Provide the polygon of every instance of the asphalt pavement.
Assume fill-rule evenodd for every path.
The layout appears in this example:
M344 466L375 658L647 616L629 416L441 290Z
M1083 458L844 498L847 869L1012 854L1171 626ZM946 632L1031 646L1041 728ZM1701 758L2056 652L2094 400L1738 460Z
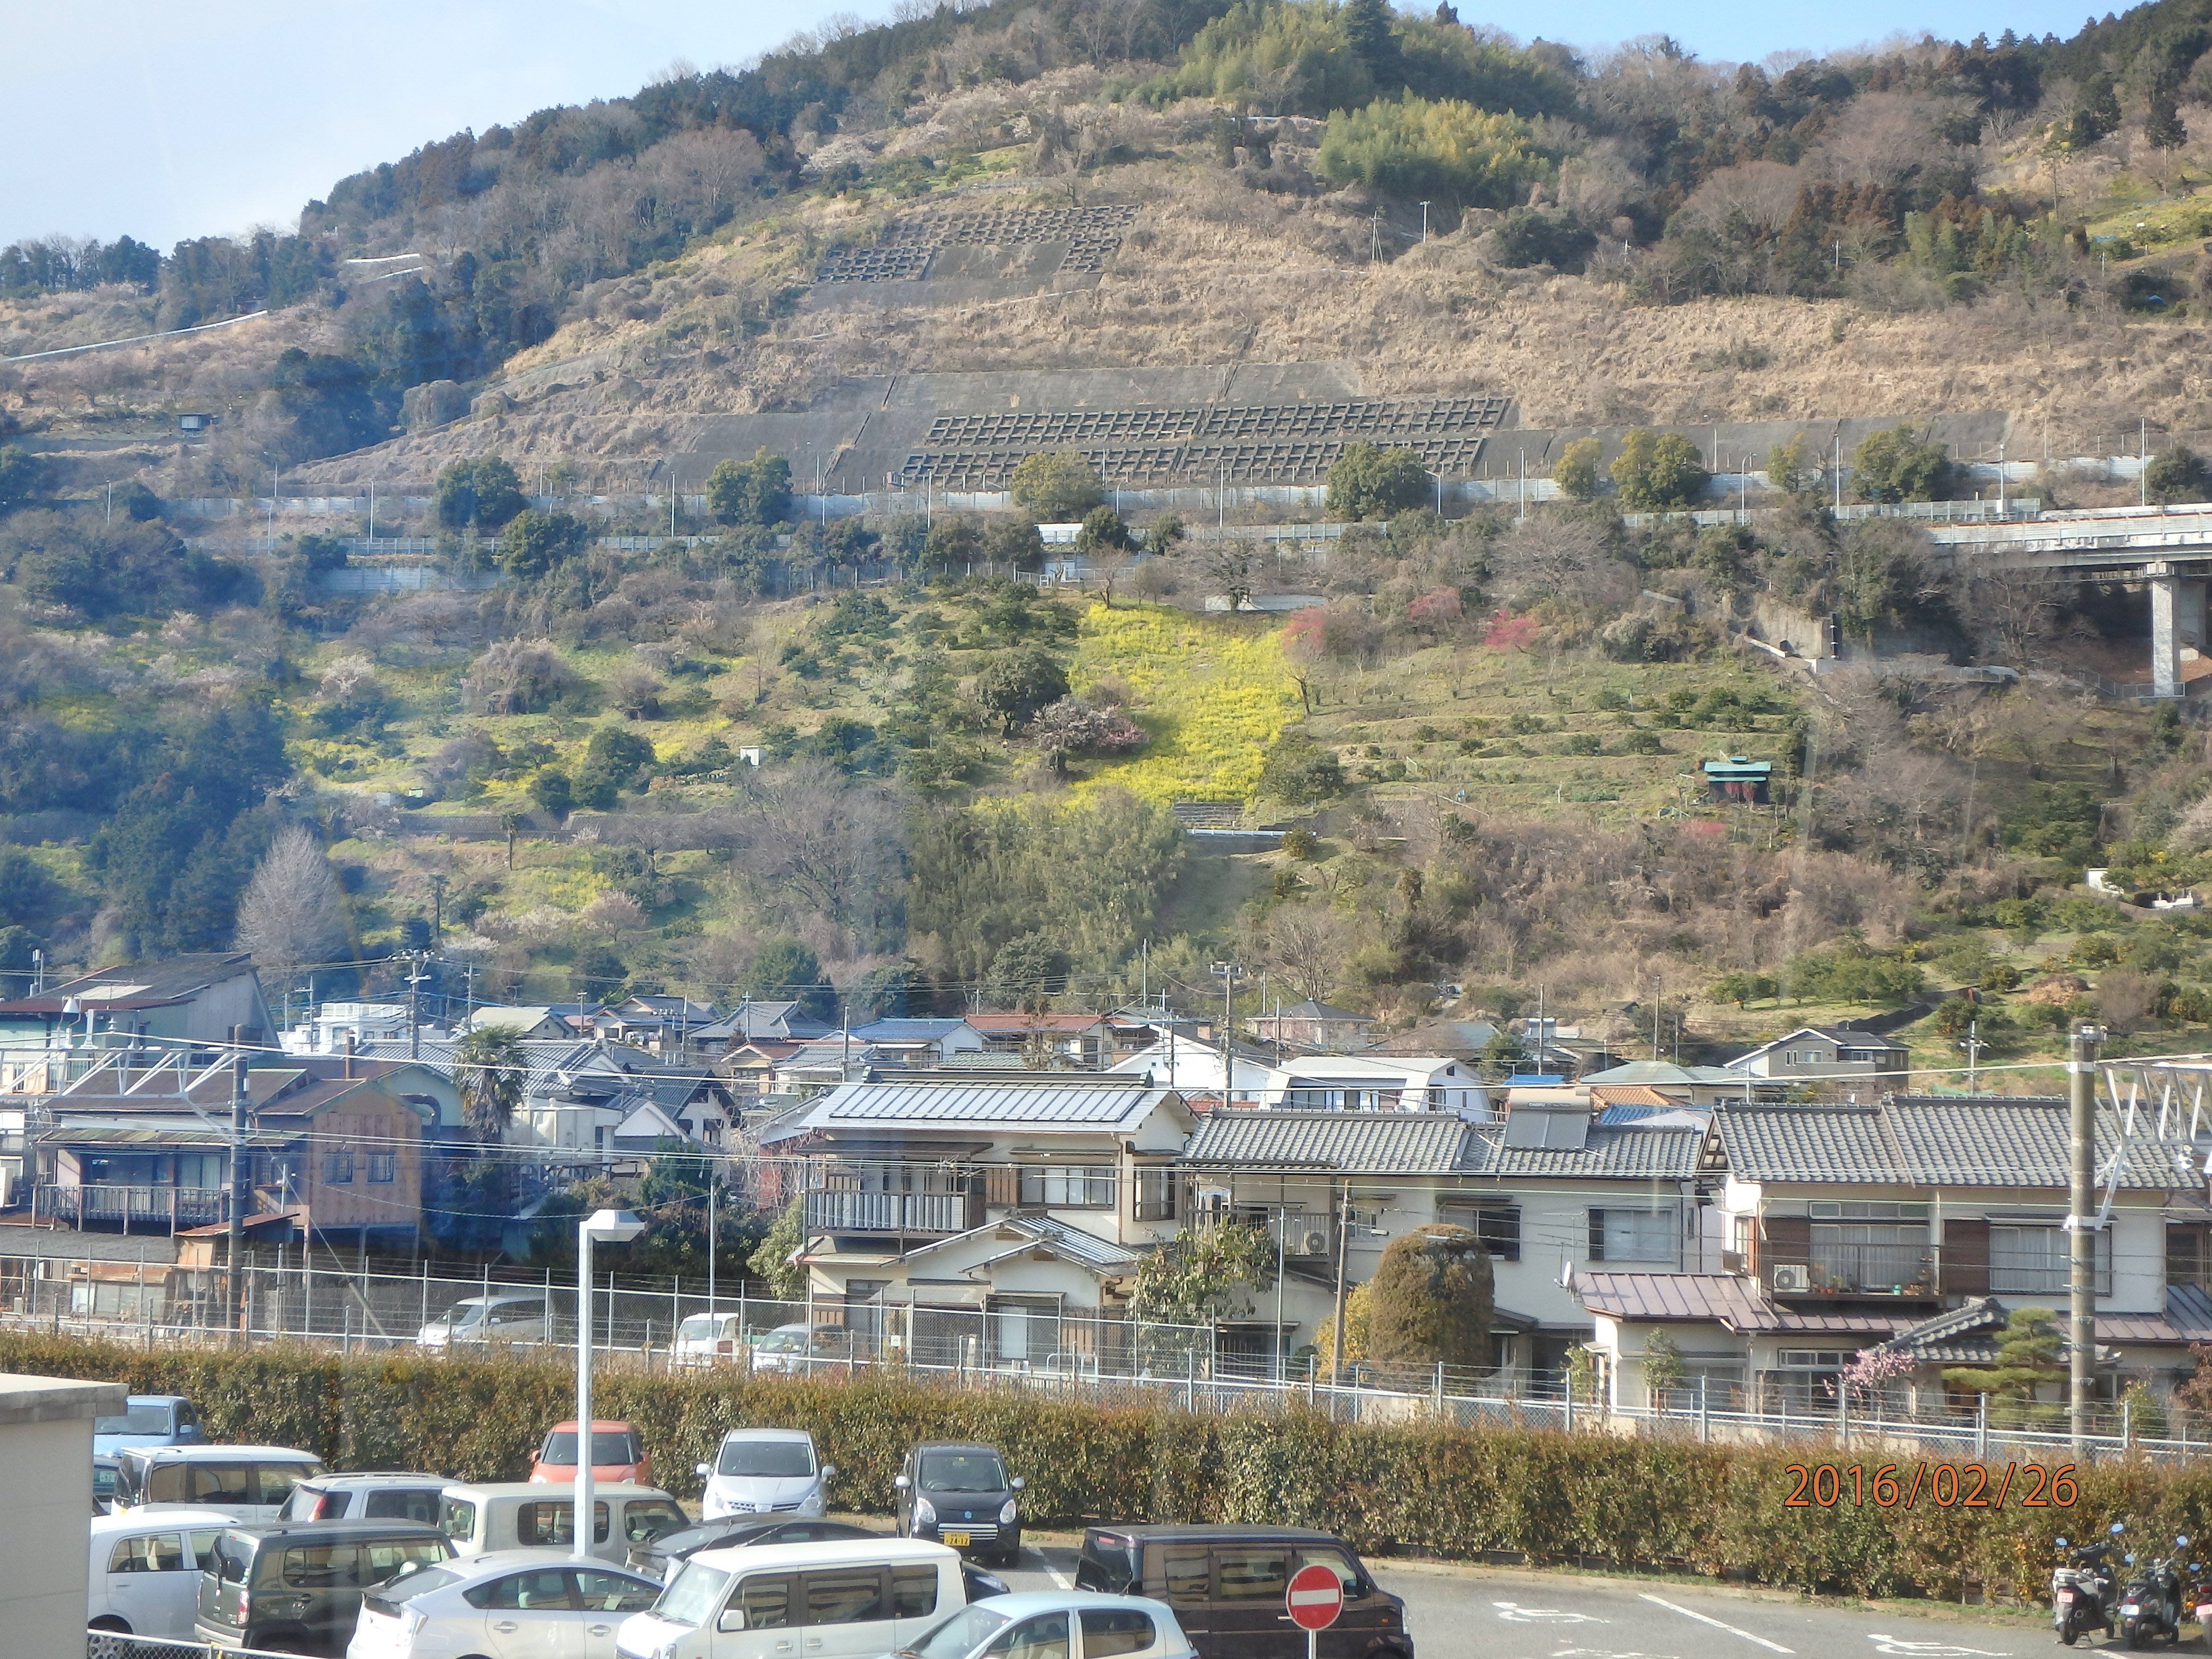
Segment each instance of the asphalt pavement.
M2057 1645L2046 1620L1968 1608L1827 1604L1775 1593L1464 1565L1370 1560L1368 1565L1382 1588L1405 1599L1418 1659L2051 1659ZM1000 1572L1012 1589L1040 1589L1072 1583L1076 1551L1053 1541L1024 1550L1019 1566ZM2203 1655L2202 1642L2191 1627L2185 1646ZM2099 1638L2075 1650L2108 1645Z

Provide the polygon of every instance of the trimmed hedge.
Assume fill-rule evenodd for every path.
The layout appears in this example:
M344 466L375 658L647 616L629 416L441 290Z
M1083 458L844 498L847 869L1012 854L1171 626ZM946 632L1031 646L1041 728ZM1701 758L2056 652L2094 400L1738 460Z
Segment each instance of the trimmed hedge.
M2099 1530L2117 1517L2142 1539L2212 1534L2212 1472L2128 1460L2079 1470L2076 1506L2023 1508L2031 1482L2016 1476L2002 1510L1938 1506L1926 1481L1912 1509L1850 1504L1850 1464L1874 1472L1883 1454L1814 1445L1784 1450L1420 1423L1345 1425L1301 1410L1280 1417L1191 1415L1164 1404L1100 1406L1015 1389L940 1389L878 1369L848 1379L656 1374L612 1366L599 1379L595 1409L636 1423L665 1486L684 1493L727 1428L748 1425L807 1427L837 1469L832 1503L854 1511L886 1513L900 1460L916 1440L951 1437L996 1443L1028 1482L1024 1504L1036 1522L1138 1519L1261 1522L1328 1528L1370 1549L1397 1544L1455 1559L1509 1552L1536 1560L1664 1565L1809 1591L2033 1600L2046 1584L2054 1535ZM0 1334L0 1370L124 1382L137 1392L180 1392L197 1401L216 1438L299 1445L344 1468L430 1469L463 1480L519 1479L545 1426L573 1412L573 1373L557 1362L509 1358L430 1358L405 1352L346 1358L299 1347L149 1351L71 1339ZM1799 1482L1787 1466L1813 1461L1845 1465L1841 1503L1786 1507ZM1900 1497L1918 1464L1903 1462Z

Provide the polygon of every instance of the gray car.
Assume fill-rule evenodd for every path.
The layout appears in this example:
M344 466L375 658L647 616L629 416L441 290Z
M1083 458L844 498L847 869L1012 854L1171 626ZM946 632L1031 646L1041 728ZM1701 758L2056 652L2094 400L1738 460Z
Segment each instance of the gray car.
M434 1528L403 1522L337 1521L226 1528L203 1560L194 1635L214 1648L256 1648L292 1653L343 1654L353 1634L365 1591L411 1566L417 1569L450 1560L455 1553L451 1540Z

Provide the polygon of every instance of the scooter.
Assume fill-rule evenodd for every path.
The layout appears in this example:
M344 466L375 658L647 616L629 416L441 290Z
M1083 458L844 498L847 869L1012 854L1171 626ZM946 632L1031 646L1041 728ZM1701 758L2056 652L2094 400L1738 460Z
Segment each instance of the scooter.
M2063 1644L2072 1646L2083 1635L2095 1631L2111 1632L2113 1576L2108 1559L2114 1544L2109 1541L2072 1547L2068 1563L2054 1569L2051 1578L2053 1628ZM2124 1523L2114 1522L2109 1529L2110 1539L2117 1539L2124 1530ZM2054 1541L2061 1550L2069 1549L2069 1540L2062 1535Z
M2195 1618L2208 1648L2212 1648L2212 1583L2204 1579L2202 1564L2191 1563L2191 1588L2184 1605L2185 1613L2193 1609Z
M2188 1547L2189 1539L2184 1534L2174 1539L2172 1553L2154 1558L2128 1584L2118 1609L2122 1639L2129 1649L2140 1649L2148 1641L2163 1635L2172 1644L2179 1642L2183 1588L2175 1564Z

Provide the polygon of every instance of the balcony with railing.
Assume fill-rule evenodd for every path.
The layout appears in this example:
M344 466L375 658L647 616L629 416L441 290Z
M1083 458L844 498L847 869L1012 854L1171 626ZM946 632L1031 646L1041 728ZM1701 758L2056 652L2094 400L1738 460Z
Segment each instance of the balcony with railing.
M831 1232L945 1236L967 1231L969 1200L964 1194L830 1189L807 1192L804 1218L807 1227Z
M228 1192L225 1188L94 1183L77 1185L41 1184L37 1190L38 1212L78 1226L144 1225L169 1230L215 1224L228 1219Z
M1807 1277L1813 1293L1927 1297L1937 1294L1937 1275L1934 1252L1922 1243L1816 1243L1812 1250Z

